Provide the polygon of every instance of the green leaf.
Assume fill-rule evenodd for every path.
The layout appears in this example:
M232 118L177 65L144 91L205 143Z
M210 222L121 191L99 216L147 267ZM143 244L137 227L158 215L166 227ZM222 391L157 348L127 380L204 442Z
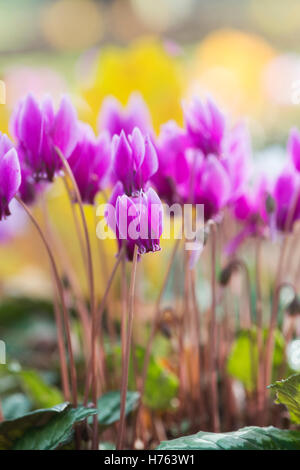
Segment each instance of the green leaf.
M152 354L149 363L145 387L145 392L143 400L146 406L154 410L166 410L171 408L171 400L177 396L179 383L176 375L166 367L164 357L156 356L156 354ZM135 376L133 364L133 354L135 353L138 369L141 373L144 363L145 349L137 345L135 352L132 352L131 356L129 372L129 389L135 389ZM108 360L108 367L113 367L112 357L114 356L119 360L119 364L121 364L121 349L118 345L114 350L115 351L108 350L107 354Z
M49 408L63 402L63 396L59 389L53 386L48 385L43 379L36 371L30 370L21 370L18 374L21 380L22 385L26 392L32 399L35 403L37 407Z
M99 398L98 403L98 419L99 423L103 426L108 426L120 420L120 414L121 400L119 391L112 391L105 394ZM138 392L132 391L128 391L126 398L126 415L133 411L137 405L140 396Z
M227 363L227 370L230 375L242 382L246 389L250 392L254 390L256 386L256 381L258 362L257 337L256 328L249 330L242 330L233 345ZM275 373L276 369L282 362L284 355L284 340L279 330L275 330L275 344L273 360L273 373ZM265 330L263 334L265 342L267 335L267 331Z
M11 395L6 397L2 401L2 406L3 414L6 420L11 419L15 419L29 412L32 408L32 403L24 394L20 393L15 393Z
M0 423L0 450L12 449L17 450L53 450L71 441L73 436L73 425L83 420L93 414L97 413L97 410L85 408L81 406L75 409L68 403L63 403L51 408L37 410L14 420L7 420Z
M288 409L292 422L299 424L300 422L300 374L295 374L284 380L278 381L268 387L272 389L276 392L276 403L280 403L285 405Z
M115 444L114 444L110 442L100 442L100 450L115 450L116 448Z
M253 426L251 427L246 427L234 432L222 433L199 432L196 434L168 441L162 441L156 450L300 450L300 431L282 430L271 426L262 428Z

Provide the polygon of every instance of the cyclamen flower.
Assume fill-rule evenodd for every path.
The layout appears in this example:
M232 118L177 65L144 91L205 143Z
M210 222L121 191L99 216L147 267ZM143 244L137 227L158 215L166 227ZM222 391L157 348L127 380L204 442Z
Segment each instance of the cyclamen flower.
M184 202L188 203L204 205L204 218L207 221L216 217L221 209L228 203L230 197L231 191L230 179L224 167L217 157L212 154L204 158L203 154L196 151L188 151L190 170L190 176L186 184L181 187L181 192Z
M222 148L222 142L225 132L226 124L224 116L211 99L207 99L206 103L202 103L198 98L194 98L194 99L189 106L185 105L184 108L184 112L186 128L191 142L191 146L200 150L206 156L210 154L220 155Z
M68 162L71 168L78 186L83 202L89 204L93 204L95 196L104 187L110 164L111 141L107 132L102 132L97 139L92 129L88 124L81 124L80 129L80 136L76 146L69 158Z
M62 167L62 163L55 150L55 146L59 148L65 157L68 158L74 149L77 142L77 120L76 113L69 100L65 96L62 100L59 109L55 112L51 99L47 96L40 105L30 93L24 100L19 103L11 119L11 130L18 143L18 147L22 150L25 163L32 170L32 175L36 181L45 180L52 181L55 175Z
M20 165L17 152L12 143L6 135L0 133L0 220L10 215L9 204L16 194L21 184L21 174Z
M159 171L157 171L151 179L155 186L158 192L160 197L170 205L174 203L182 202L179 186L187 181L190 173L188 160L186 154L186 150L188 145L187 138L185 131L178 126L173 120L161 126L161 132L156 143L156 148L159 164Z
M239 123L225 135L222 143L221 160L220 160L226 171L229 177L231 188L230 202L234 201L241 194L242 194L250 178L252 172L251 145L248 129L244 123Z
M128 260L132 261L134 252L135 245L137 245L139 255L160 250L160 238L162 233L163 208L159 198L155 191L150 187L146 192L141 191L134 196L128 197L124 192L123 184L120 181L115 187L106 210L106 219L109 227L115 231L118 240L119 250L121 249L123 243L126 243L126 253Z
M262 177L255 187L249 188L236 199L232 207L232 212L235 218L242 226L241 231L229 243L226 248L227 254L233 254L241 244L243 241L252 236L257 237L264 237L267 227L272 224L272 216L273 208L268 208L268 196L270 195L269 188L266 178Z
M138 128L135 127L131 135L126 136L123 130L119 136L115 135L112 142L112 147L113 169L116 179L122 183L124 188L124 192L129 196L133 195L143 189L150 178L155 174L158 169L158 160L156 151L149 136L144 137Z
M231 203L242 193L249 176L251 167L250 163L251 151L249 135L244 124L239 124L232 129L228 128L223 114L209 98L204 104L199 99L194 99L190 105L185 108L185 117L189 150L184 151L188 158L190 175L183 188L179 189L184 192L185 202L204 204L204 212L205 220L216 217L225 206Z
M120 102L115 98L111 96L107 97L103 102L101 110L98 119L98 130L107 130L112 138L115 134L119 136L122 130L127 135L132 133L134 128L137 127L144 133L151 132L152 128L150 115L146 104L140 94L134 92L130 97L126 107L122 108Z
M19 159L21 171L21 184L19 188L18 193L23 202L30 205L34 203L38 194L40 194L45 188L47 184L46 182L36 182L32 174L32 171L25 162L23 151L20 146L17 150Z
M289 168L285 168L275 181L273 193L272 194L276 205L275 212L276 229L282 232L291 231L295 222L300 219L300 179L298 174L297 174Z

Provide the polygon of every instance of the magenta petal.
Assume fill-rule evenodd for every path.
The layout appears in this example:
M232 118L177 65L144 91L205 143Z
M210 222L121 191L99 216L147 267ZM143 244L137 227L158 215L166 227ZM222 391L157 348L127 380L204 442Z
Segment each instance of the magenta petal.
M135 164L135 166L136 170L138 170L142 164L145 156L145 142L140 130L136 127L135 127L130 137L130 142L132 149L132 153Z
M153 145L149 136L148 135L145 139L145 155L140 169L142 182L146 182L147 181L157 172L158 168L158 159L156 151Z
M15 195L20 187L21 181L21 173L19 161L18 157L17 152L13 147L0 159L0 199L4 201L8 204Z
M139 93L132 93L130 97L127 105L126 116L126 124L127 132L130 133L136 126L144 133L148 132L151 127L151 118L146 104L142 97Z
M5 154L12 148L13 148L13 145L9 138L8 138L6 134L0 134L0 155L4 155Z
M293 163L296 169L296 170L300 172L300 135L299 131L295 128L293 128L290 132L289 138L288 141L288 151L291 157Z
M253 205L249 195L245 194L243 194L235 201L234 206L234 213L235 217L239 220L247 220L247 219L252 213L253 209Z
M114 138L113 147L113 166L115 173L117 177L124 185L127 191L130 187L132 178L133 166L132 152L129 144L123 130L119 138Z
M156 192L151 188L149 188L146 193L148 210L148 222L150 227L151 233L151 239L158 239L161 237L163 229L163 207L160 199Z
M218 159L212 155L209 156L205 165L205 169L201 180L201 184L203 193L207 195L208 199L211 197L216 204L216 208L219 209L223 207L228 201L230 194L230 184L228 176L225 170Z
M77 133L78 129L77 124L77 116L75 110L70 101L67 97L64 97L61 102L59 109L55 117L53 132L53 144L57 146L62 152L67 159L74 149L76 145L77 141Z
M108 132L102 132L98 138L96 142L96 154L95 163L96 167L95 170L99 179L101 179L105 176L107 181L108 173L110 168L111 152L111 141Z
M112 230L116 230L116 211L115 211L118 198L124 194L124 190L123 186L121 182L118 182L115 186L112 192L106 208L105 211L105 217L108 225Z
M132 235L134 234L129 234L130 228L130 223L138 217L139 215L136 207L132 200L126 195L123 195L118 197L116 204L116 211L117 225L119 232L119 238L124 240L129 239L138 239L138 234Z
M41 112L38 104L30 93L25 100L21 112L20 118L19 138L21 142L26 142L26 147L30 152L33 163L37 161L39 155L42 137L43 127L43 121Z
M123 128L122 115L122 109L120 104L117 99L111 96L107 96L103 101L100 112L98 118L97 126L99 131L105 130L109 132L110 136L119 135Z
M210 116L212 129L212 133L219 145L220 143L222 138L225 130L225 118L224 116L211 99L207 99L207 105L208 109L210 112Z

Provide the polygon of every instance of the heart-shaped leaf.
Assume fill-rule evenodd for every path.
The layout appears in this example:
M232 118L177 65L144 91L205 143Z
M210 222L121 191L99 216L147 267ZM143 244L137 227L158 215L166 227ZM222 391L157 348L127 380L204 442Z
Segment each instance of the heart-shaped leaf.
M278 381L268 387L272 389L276 392L276 402L283 404L288 408L290 415L292 421L298 424L300 423L300 374L295 374L284 380Z
M161 442L157 449L162 450L300 450L300 431L282 430L271 426L262 428L253 426L254 427L246 427L234 432L221 433L199 432L196 434L179 438L173 440Z
M0 423L0 450L12 449L17 450L53 450L71 441L73 436L73 425L83 420L98 411L94 409L90 409L80 406L75 409L68 403L63 403L51 408L38 410L34 411L14 420L7 420Z

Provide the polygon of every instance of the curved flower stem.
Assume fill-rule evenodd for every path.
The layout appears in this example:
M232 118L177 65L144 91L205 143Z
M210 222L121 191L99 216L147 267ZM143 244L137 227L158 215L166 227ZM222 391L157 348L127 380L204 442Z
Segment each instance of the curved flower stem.
M40 226L36 219L30 210L24 202L17 196L14 197L24 209L29 217L36 228L45 247L50 261L53 272L54 277L56 284L59 297L62 307L63 313L66 332L67 341L70 364L71 374L72 391L73 401L74 406L77 407L78 402L77 395L77 380L75 363L73 353L71 337L70 325L68 313L65 302L64 294L61 280L60 279L57 267L52 251Z
M128 379L129 365L131 344L132 336L133 318L134 302L135 292L136 270L137 264L138 248L135 244L133 259L129 293L128 306L128 315L127 332L125 352L124 362L123 367L122 374L121 397L121 403L120 420L118 436L117 441L117 450L122 450L123 446L125 427L125 420L126 400L128 384Z
M94 406L97 406L97 378L96 355L96 330L97 316L95 292L93 266L92 260L91 247L86 218L84 212L82 198L72 171L67 160L62 153L59 148L55 147L55 150L63 165L65 171L68 175L71 181L79 207L83 228L86 245L87 255L87 264L89 283L92 322L91 333L91 350L92 384ZM94 427L93 436L98 432L98 420L94 419Z
M71 209L75 227L78 238L84 266L86 267L86 257L83 238L78 219L78 215L75 208L72 198L72 193L67 180L65 176L63 179L65 187L66 190L69 198L70 204Z
M211 315L210 328L210 351L209 355L210 369L210 380L211 408L213 424L213 432L219 432L220 428L218 408L218 398L216 360L216 353L217 343L216 339L217 334L216 315L216 308L217 296L216 289L217 285L216 280L216 251L217 239L216 228L214 224L211 225L211 261L212 275L211 279L212 301Z

